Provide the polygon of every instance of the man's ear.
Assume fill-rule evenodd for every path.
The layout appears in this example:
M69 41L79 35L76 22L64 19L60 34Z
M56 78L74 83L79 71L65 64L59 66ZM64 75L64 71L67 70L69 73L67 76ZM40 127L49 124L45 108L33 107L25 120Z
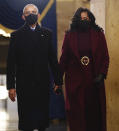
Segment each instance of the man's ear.
M23 15L22 14L22 19L25 20L25 16Z

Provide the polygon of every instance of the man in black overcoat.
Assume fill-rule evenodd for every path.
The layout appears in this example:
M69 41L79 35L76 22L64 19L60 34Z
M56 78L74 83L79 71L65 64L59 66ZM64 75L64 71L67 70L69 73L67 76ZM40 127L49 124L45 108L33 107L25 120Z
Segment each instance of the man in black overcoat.
M25 25L16 31L12 33L11 34L11 38L8 52L7 65L7 88L9 91L9 96L12 101L15 101L15 98L17 94L18 108L19 124L18 126L19 130L28 131L34 131L32 130L37 129L40 131L45 131L45 130L49 125L49 67L51 68L54 78L55 88L57 92L57 89L61 88L62 82L62 78L60 74L56 53L54 51L52 44L52 32L49 30L45 28L39 26L37 21L39 16L38 12L38 8L34 5L33 4L29 4L24 7L23 11L23 15L22 17L25 21Z

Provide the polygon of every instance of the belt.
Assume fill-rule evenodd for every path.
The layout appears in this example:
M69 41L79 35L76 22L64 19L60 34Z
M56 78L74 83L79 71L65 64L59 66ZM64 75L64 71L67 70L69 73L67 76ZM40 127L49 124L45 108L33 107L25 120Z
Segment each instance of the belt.
M90 60L88 56L85 56L81 57L81 64L85 66L87 66L90 62Z

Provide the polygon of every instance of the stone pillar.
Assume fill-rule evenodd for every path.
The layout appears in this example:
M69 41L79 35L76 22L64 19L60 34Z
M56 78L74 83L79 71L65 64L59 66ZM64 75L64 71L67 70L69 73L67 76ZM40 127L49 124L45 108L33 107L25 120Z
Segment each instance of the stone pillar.
M115 0L91 0L90 8L96 17L97 21L96 20L97 24L101 25L105 30L108 47L110 58L110 63L109 70L106 82L106 88L107 106L107 131L118 131L119 129L119 77L118 79L119 71L119 50L119 35L119 14L118 10L119 6L119 1Z
M105 31L105 0L91 0L90 5L90 9L94 14L96 18L96 23L100 25L98 26L101 26Z
M106 86L107 94L107 108L108 106L107 115L107 119L108 131L119 131L119 10L118 12L119 6L119 0L106 0L106 36L108 44L109 51L110 57L110 64L107 82L107 88Z

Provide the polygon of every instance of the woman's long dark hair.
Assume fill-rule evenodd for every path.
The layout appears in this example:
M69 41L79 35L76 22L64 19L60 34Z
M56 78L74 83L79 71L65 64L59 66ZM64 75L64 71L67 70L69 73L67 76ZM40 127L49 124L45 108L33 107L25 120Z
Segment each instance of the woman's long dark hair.
M86 8L81 8L83 7L79 8L78 8L74 15L72 19L72 22L70 26L70 30L68 31L76 31L78 28L79 22L81 19L81 13L83 12L87 12L88 16L90 20L90 26L97 31L103 31L103 29L96 24L95 21L95 17L92 12L88 9Z

